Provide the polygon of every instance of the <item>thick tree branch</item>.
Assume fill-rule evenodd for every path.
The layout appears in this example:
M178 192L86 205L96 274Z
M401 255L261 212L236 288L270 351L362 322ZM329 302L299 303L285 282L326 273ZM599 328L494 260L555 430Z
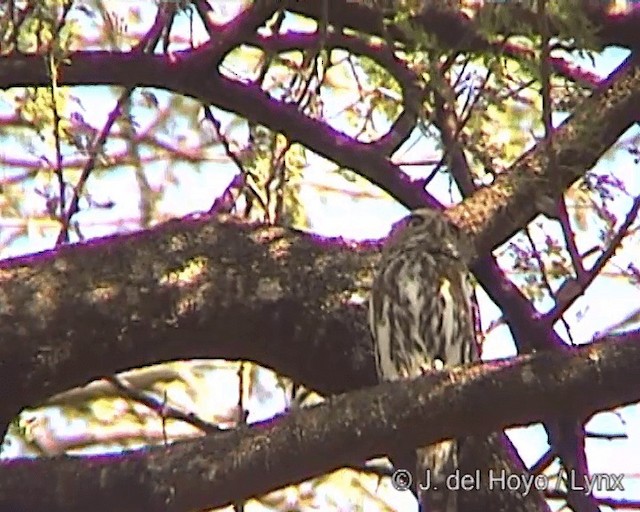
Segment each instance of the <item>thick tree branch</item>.
M289 31L285 34L276 34L268 36L254 35L248 42L268 52L282 52L297 49L317 49L323 43L330 49L337 48L344 49L357 56L365 56L377 63L395 78L400 86L405 103L405 107L389 131L378 140L372 142L367 146L374 146L381 156L390 156L408 138L416 123L418 115L418 109L424 94L423 90L417 77L406 65L402 60L398 59L388 46L369 42L360 37L332 32L322 35L315 33L294 32Z
M195 97L205 103L236 112L255 122L285 134L290 140L301 143L318 153L357 171L401 201L415 207L427 203L433 206L438 206L373 144L362 143L328 126L322 121L309 118L299 111L296 105L282 103L272 98L257 85L240 83L219 75L211 69L207 54L195 55L192 50L174 54L170 57L155 55L138 56L127 53L95 52L77 52L70 57L71 64L61 71L60 85L135 84L142 86L158 87ZM50 81L40 56L0 57L0 88L17 86L46 85Z
M349 244L336 240L325 240L280 228L258 228L233 221L221 223L206 215L202 220L174 221L144 233L106 238L0 263L1 298L0 347L0 389L12 389L0 403L0 420L4 426L26 405L40 403L48 397L103 375L167 360L205 358L248 359L272 368L323 393L335 393L376 382L362 299L368 292L371 270L378 257L375 244Z
M426 444L455 435L482 434L507 426L523 425L550 419L567 412L582 416L640 400L640 331L635 331L619 338L604 340L577 349L540 353L421 377L410 382L389 383L331 398L319 406L293 411L285 417L254 426L192 440L115 456L83 458L61 457L44 460L17 460L0 466L0 507L4 510L54 511L133 509L180 511L224 506L385 453L391 447L410 447L417 443ZM481 475L481 482L487 484L490 475ZM137 493L128 492L135 483Z
M256 85L239 83L210 71L208 61L194 58L192 51L175 54L171 60L161 56L143 56L102 52L78 52L70 58L71 64L61 72L61 84L70 85L109 83L133 83L172 90L238 113L285 135L291 140L299 142L320 154L355 170L411 208L425 205L438 206L432 198L408 179L404 173L373 145L359 142L317 120L306 117L293 105L284 104L270 97ZM640 118L640 71L636 56L632 55L614 72L592 96L580 103L573 114L554 133L557 166L552 170L548 164L548 153L542 144L535 146L506 172L500 175L492 186L481 189L470 200L452 210L452 217L479 237L479 245L486 250L507 239L537 214L536 200L545 194L558 195L593 165L633 122ZM46 85L49 79L39 56L26 56L0 60L0 76L8 77L0 86L29 85Z
M452 50L480 52L490 50L499 50L499 44L487 40L479 28L480 14L471 19L458 10L442 5L446 2L424 0L422 10L416 15L410 18L410 22L427 33L434 35L442 46ZM640 36L637 29L640 18L640 10L632 9L626 14L609 14L609 7L614 1L582 0L582 9L595 28L596 34L604 46L612 45L636 49L640 44ZM352 28L362 32L374 34L380 36L387 34L400 42L407 42L407 36L400 28L385 22L384 9L373 8L374 1L366 0L329 0L329 22L335 26ZM526 34L528 30L535 30L538 23L536 13L518 2L484 2L483 13L497 24L493 27L494 33L513 34ZM321 12L321 2L301 2L297 0L287 0L283 3L287 9L317 19ZM392 2L393 6L386 11L387 19L392 18L397 11L399 2ZM558 35L558 26L549 18L550 36ZM493 12L502 12L504 16L490 14ZM499 26L500 20L504 20L505 25ZM519 20L516 27L512 21Z
M554 166L549 165L549 154L545 143L540 143L527 152L505 172L499 175L491 186L478 190L470 200L458 205L452 209L451 217L478 236L478 246L488 249L509 238L540 211L537 202L546 195L557 199L575 181L595 165L598 160L640 116L640 63L637 55L632 54L609 77L595 93L577 106L573 115L553 131Z

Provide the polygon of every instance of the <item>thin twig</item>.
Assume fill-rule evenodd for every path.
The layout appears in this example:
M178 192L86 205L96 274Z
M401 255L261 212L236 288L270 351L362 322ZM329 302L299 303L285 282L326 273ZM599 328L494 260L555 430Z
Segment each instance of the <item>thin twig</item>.
M225 431L214 424L201 419L192 412L184 412L168 403L166 395L161 399L147 392L136 389L131 386L122 378L114 375L103 378L117 389L124 397L142 404L155 412L164 419L169 418L187 423L207 434L219 433Z
M58 245L66 241L67 227L73 215L79 211L79 201L87 181L93 170L99 153L102 148L111 129L116 121L122 113L122 107L129 98L133 90L133 87L127 87L118 100L116 106L110 114L105 124L89 150L89 157L82 170L78 181L73 190L73 195L71 201L62 221L62 228L58 236L56 243Z
M625 237L631 225L637 217L640 210L640 195L635 198L632 206L615 236L611 240L611 242L608 247L600 256L589 270L585 272L583 279L579 282L579 286L570 296L563 300L558 302L555 307L544 315L541 320L549 325L553 325L586 289L600 273L604 267L614 255L622 241Z

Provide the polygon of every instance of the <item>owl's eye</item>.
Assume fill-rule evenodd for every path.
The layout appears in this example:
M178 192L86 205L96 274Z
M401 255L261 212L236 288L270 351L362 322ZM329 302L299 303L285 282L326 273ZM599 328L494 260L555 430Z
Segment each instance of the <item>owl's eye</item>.
M407 218L406 225L408 227L416 227L422 224L424 220L423 218L417 215L411 215Z

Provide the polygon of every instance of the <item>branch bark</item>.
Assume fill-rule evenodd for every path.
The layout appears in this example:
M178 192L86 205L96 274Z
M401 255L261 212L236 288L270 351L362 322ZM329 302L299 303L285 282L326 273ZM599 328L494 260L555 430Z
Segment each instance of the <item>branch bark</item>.
M107 238L1 262L0 389L12 389L0 403L0 419L5 427L23 406L41 404L47 397L117 371L175 359L211 358L244 359L258 362L328 395L376 382L369 337L362 298L368 293L371 271L377 260L377 244L370 243L355 244L315 237L282 228L257 227L229 219L223 222L204 215L202 219L174 221L145 232Z
M131 455L117 455L106 457L60 457L44 460L18 460L0 466L0 507L4 510L54 511L133 509L180 511L224 506L385 453L392 446L409 448L416 442L426 444L455 435L483 434L507 426L517 426L550 419L567 412L581 416L637 401L640 397L640 330L612 339L602 340L580 348L541 353L427 375L409 382L388 383L334 397L315 407L293 411L285 417L254 426L161 447L149 448ZM480 475L481 485L487 485L492 474ZM128 492L136 484L137 493Z

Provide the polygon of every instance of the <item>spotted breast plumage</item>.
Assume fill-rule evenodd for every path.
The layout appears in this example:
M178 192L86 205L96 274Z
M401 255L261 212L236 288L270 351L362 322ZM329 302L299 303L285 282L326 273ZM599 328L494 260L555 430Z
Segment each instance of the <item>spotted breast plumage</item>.
M431 209L419 209L394 226L385 246L372 286L369 307L369 323L373 338L377 373L380 381L389 381L413 378L429 370L466 364L479 358L474 336L469 265L474 256L474 248L468 236L441 213ZM428 469L431 482L439 488L421 492L419 497L421 510L433 512L457 512L457 494L446 488L444 479L458 468L458 440L448 440L430 446L417 449L414 479L423 480Z

